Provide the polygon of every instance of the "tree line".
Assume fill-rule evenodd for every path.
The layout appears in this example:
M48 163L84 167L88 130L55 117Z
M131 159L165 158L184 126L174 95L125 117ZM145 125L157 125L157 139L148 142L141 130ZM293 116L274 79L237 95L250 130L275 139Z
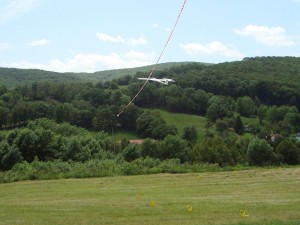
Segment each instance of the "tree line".
M195 164L216 164L223 167L227 166L244 165L256 165L260 166L286 164L294 165L299 163L299 157L300 143L291 138L283 138L274 142L270 142L265 139L244 137L231 136L209 135L199 142L195 141L195 132L192 127L188 127L182 136L169 134L159 141L152 138L146 138L141 145L131 144L126 138L116 143L111 135L105 132L92 133L83 128L76 127L67 123L63 123L59 124L52 120L42 118L30 122L24 127L0 132L0 170L4 171L12 169L20 163L26 162L31 163L35 161L48 162L53 162L57 161L62 162L69 163L73 162L84 163L95 160L101 161L112 160L117 163L126 162L135 162L138 160L147 160L152 159L161 162L168 160L175 159L180 163ZM51 163L44 166L51 166Z
M66 122L88 129L93 129L97 131L107 131L114 127L116 128L121 127L128 129L135 130L142 134L144 132L142 127L143 120L147 119L145 116L138 119L142 115L140 107L157 107L164 108L172 112L182 112L204 116L213 123L219 120L226 120L228 126L233 128L236 120L236 114L245 117L252 117L257 116L261 126L265 120L269 125L268 129L286 136L299 132L300 121L298 108L294 105L289 104L280 106L263 104L257 99L253 99L249 96L234 98L230 96L215 95L207 92L201 89L189 88L183 88L177 85L161 86L154 84L147 85L143 91L138 97L133 105L118 118L116 116L122 107L133 97L142 83L136 81L132 81L128 86L118 86L117 82L111 82L107 84L56 84L47 82L37 83L33 83L30 88L26 85L12 89L7 89L2 85L0 88L0 128L19 126L29 120L33 120L42 117L55 120L57 123ZM157 124L165 124L158 120ZM139 126L136 125L139 120Z
M120 117L116 117L117 113L123 108L141 87L141 82L136 79L146 74L139 72L134 76L126 76L110 81L94 83L69 83L35 82L30 85L22 85L10 88L0 84L0 159L0 169L4 170L11 169L16 163L24 161L31 162L35 159L46 161L58 160L84 162L94 159L113 158L119 157L129 162L142 158L149 157L163 161L172 158L177 158L183 163L216 163L223 166L240 164L267 165L284 163L289 164L296 164L300 162L300 147L293 135L300 132L299 95L297 88L297 82L293 85L281 79L276 81L282 88L277 90L273 85L275 81L250 80L254 75L242 78L231 76L232 71L237 71L244 67L235 64L231 68L229 64L221 65L227 69L213 69L209 66L196 64L188 64L157 72L156 77L168 77L176 80L176 84L166 86L153 83L148 83L136 100ZM172 112L181 112L203 116L207 118L205 139L197 140L197 131L192 125L184 128L183 135L179 136L176 126L167 124L162 117L150 109L159 107ZM117 143L110 138L109 131L120 128L129 131L134 131L142 138L146 139L141 146L133 145L126 140ZM257 118L257 124L244 124L241 118ZM270 140L272 134L281 134L274 142ZM259 60L255 59L245 59L246 63ZM269 60L264 58L266 64L272 64ZM290 73L296 73L291 66ZM252 136L244 136L247 132ZM259 71L255 66L252 70ZM267 86L260 86L263 82ZM272 72L272 76L278 73Z

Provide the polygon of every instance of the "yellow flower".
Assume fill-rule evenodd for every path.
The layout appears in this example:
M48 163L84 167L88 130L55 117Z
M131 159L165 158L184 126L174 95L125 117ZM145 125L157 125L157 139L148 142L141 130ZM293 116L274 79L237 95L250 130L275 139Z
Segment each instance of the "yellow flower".
M154 201L150 201L150 205L151 207L155 207L156 206L156 202Z
M187 210L188 212L192 212L193 209L192 206L187 206Z
M249 215L246 211L240 210L240 216L245 218L249 217Z

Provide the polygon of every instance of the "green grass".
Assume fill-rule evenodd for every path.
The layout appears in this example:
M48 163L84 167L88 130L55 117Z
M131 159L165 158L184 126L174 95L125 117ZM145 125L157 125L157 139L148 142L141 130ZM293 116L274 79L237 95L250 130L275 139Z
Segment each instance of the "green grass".
M154 108L156 109L150 109L152 110L159 113L169 126L170 125L174 125L177 127L179 136L182 136L184 128L188 126L195 126L197 130L198 134L198 140L202 140L205 136L206 126L207 119L204 117L195 115L180 113L172 113L165 110ZM118 129L114 131L114 135L115 139L119 141L123 139L123 138L130 139L139 139L138 135L134 132L129 132L125 130L119 129ZM253 125L257 125L258 123L258 119L256 118L251 118L241 117L242 120L244 124ZM209 128L212 132L216 132L214 124L211 128ZM234 134L234 131L229 133ZM253 136L249 134L248 136Z
M113 133L113 136L116 141L120 141L125 138L126 139L130 140L135 139L139 139L138 135L133 131L127 131L123 129L117 129L113 131L114 132L110 134L112 135Z
M251 118L245 117L241 117L241 119L244 124L253 125L259 125L259 121L257 117Z
M177 127L179 136L182 136L184 128L188 126L195 126L197 130L198 134L198 140L202 140L204 138L206 127L205 129L206 119L207 118L203 117L194 115L179 113L172 113L165 111L167 110L155 109L150 109L156 112L157 112L161 115L168 125L174 125ZM134 132L129 132L125 130L120 129L116 129L114 132L114 136L115 140L121 140L124 138L131 140L129 139L139 139L138 135Z
M128 176L104 178L58 180L50 181L29 181L5 184L0 184L0 224L122 224L192 224L209 224L272 225L293 225L300 224L300 167L288 168L258 169L244 171L184 174L164 174L140 176ZM249 218L242 218L239 210L247 210ZM155 201L156 207L150 207L150 201ZM192 206L193 210L189 213L185 207Z
M202 139L203 138L205 134L205 130L206 118L204 117L194 115L178 113L170 113L164 110L156 109L154 110L158 111L168 125L174 125L177 127L180 137L183 133L183 129L188 126L195 126L197 130L198 134L198 139Z

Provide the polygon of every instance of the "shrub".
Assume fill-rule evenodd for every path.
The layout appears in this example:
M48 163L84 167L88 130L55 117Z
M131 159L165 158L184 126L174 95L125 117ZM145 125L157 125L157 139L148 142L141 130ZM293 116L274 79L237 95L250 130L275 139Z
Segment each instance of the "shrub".
M254 139L249 143L247 151L247 155L250 163L254 165L262 166L265 165L269 165L275 162L276 157L274 153L273 149L267 141L263 139L256 139L258 138Z
M140 157L141 157L141 149L139 145L133 144L131 144L126 147L125 148L122 153L123 156L126 161L130 162Z
M177 136L171 135L169 135L163 140L162 145L162 159L168 159L177 158L181 160L181 162L185 162L187 160L188 146L186 141Z
M195 143L197 140L198 135L197 130L195 126L186 126L188 127L184 127L183 133L184 131L182 138L185 140L189 141L191 143Z
M210 163L214 164L216 163L221 166L234 165L242 161L243 157L241 155L244 153L240 150L241 144L237 144L235 139L227 138L222 138L218 136L210 138L206 138L199 144L194 145L189 154L191 162L204 163Z
M6 143L0 142L0 170L8 170L12 168L15 164L22 161L22 157L21 153L17 147L15 145L11 146L10 146Z
M219 133L224 134L228 129L228 124L223 120L217 119L216 124L216 129Z
M291 164L296 164L300 162L300 151L297 147L296 145L291 139L287 138L288 139L285 139L278 144L276 148L276 153L278 153L282 156L284 163Z
M141 154L144 158L145 157L160 158L161 156L161 154L159 142L158 142L155 140L149 139L145 139L143 143L142 144Z

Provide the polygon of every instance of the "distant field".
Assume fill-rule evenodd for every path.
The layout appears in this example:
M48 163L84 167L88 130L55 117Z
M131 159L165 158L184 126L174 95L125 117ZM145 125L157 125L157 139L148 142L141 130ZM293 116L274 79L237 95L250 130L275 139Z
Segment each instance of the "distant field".
M178 129L179 135L182 135L184 127L189 126L195 126L198 132L198 140L202 140L203 139L205 135L206 127L205 127L207 119L205 117L188 114L174 113L170 113L164 110L154 109L159 112L160 112L161 115L169 125L175 125ZM246 124L251 125L258 125L258 119L256 118L251 118L241 117L243 123L246 125ZM210 130L215 132L215 126L211 126L213 127L209 128ZM236 134L233 132L231 132L231 134ZM251 137L251 134L247 134L250 135Z
M135 139L139 139L138 135L134 132L129 132L123 129L118 129L114 131L112 131L114 132L109 134L112 135L113 133L113 136L116 141L120 141L125 138L126 139L130 140Z
M131 176L89 179L76 179L45 181L30 181L4 184L0 184L0 224L79 224L130 224L134 225L147 224L168 224L193 225L212 224L217 225L221 224L280 225L293 225L300 224L300 168L292 168L255 169L244 171L191 174L166 174L139 176ZM245 216L240 216L240 210L246 211Z
M205 133L205 130L206 118L194 115L178 113L171 113L164 110L158 109L150 109L159 112L168 125L174 125L176 126L178 130L178 134L181 136L183 133L183 129L188 126L195 126L198 132L198 139L200 140L204 137ZM119 130L114 131L114 137L116 140L120 140L124 138L131 139L137 139L139 138L137 134L133 132L129 132L125 130L117 129Z
M206 118L194 115L178 113L170 113L164 110L155 109L155 111L158 111L167 123L169 125L174 125L177 127L179 135L182 135L183 133L184 128L188 126L195 126L197 130L198 134L198 138L201 139L203 138L205 134L205 130Z
M161 115L168 125L174 125L177 127L179 136L182 136L184 128L188 126L195 126L197 130L198 134L198 140L202 140L203 139L205 135L206 128L205 126L207 121L205 117L195 115L179 113L171 113L165 110L159 109L150 109L157 112ZM133 139L138 139L138 135L133 132L128 132L124 130L116 130L114 134L116 140L121 140L122 138ZM244 124L255 125L253 124L258 124L258 119L256 118L251 118L241 117L242 120ZM215 132L215 128L213 125L210 129Z

